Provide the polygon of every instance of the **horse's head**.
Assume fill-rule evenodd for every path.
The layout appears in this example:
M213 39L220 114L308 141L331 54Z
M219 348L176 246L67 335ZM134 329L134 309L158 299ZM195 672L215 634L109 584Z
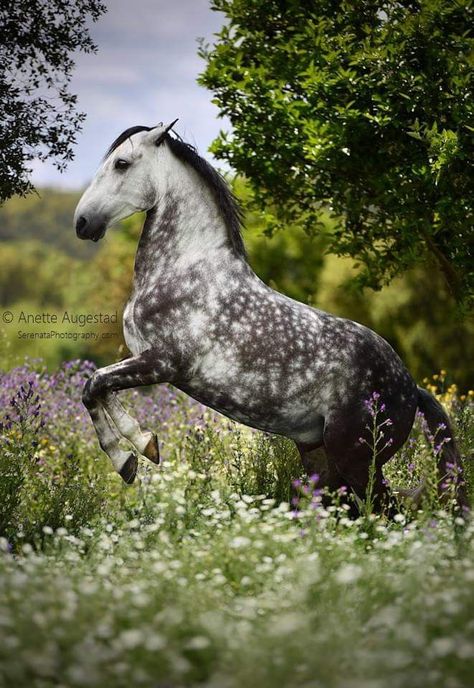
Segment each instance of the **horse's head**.
M177 120L167 126L159 125L153 128L137 126L123 132L110 147L100 167L79 201L74 217L74 224L78 238L96 241L102 238L110 225L137 212L150 210L157 202L159 190L156 183L162 152L167 133Z

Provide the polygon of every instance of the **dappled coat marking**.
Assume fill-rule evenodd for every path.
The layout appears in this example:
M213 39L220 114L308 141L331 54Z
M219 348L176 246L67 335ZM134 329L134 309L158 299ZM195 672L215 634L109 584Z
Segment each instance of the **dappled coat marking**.
M79 203L74 220L79 237L98 241L111 223L140 210L148 211L136 254L133 289L123 316L124 336L133 357L97 371L86 385L83 398L96 427L100 443L126 481L132 481L136 473L137 457L117 447L121 437L127 438L141 454L158 461L158 447L155 434L143 431L121 405L115 392L129 387L168 382L225 415L259 429L289 437L296 442L308 472L317 466L321 482L333 487L346 483L360 496L365 495L371 454L366 442L369 417L365 402L376 389L392 421L390 441L377 458L377 489L381 506L388 494L382 479L381 467L408 438L419 400L419 390L397 355L384 339L360 324L334 316L291 299L271 289L260 280L248 264L240 232L240 214L235 201L223 178L189 145L169 134L170 127L135 127L125 132L113 143L93 181Z

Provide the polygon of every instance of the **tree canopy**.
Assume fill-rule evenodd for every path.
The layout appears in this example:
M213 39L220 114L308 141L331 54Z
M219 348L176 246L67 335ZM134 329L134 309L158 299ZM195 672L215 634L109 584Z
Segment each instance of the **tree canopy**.
M77 97L68 90L74 66L72 55L75 51L94 52L96 47L90 36L86 23L89 18L95 22L106 9L101 0L3 0L0 10L0 203L14 194L24 194L33 189L29 179L32 159L51 160L61 170L73 156L72 147L85 115L76 110Z
M211 7L224 13L227 19L213 46L201 45L201 54L208 63L199 81L214 92L214 102L232 124L232 134L221 132L211 150L251 182L257 203L262 209L275 208L275 226L297 221L309 232L317 232L319 216L329 208L336 222L328 243L331 252L352 257L365 268L358 275L362 284L378 288L399 273L433 255L458 302L468 303L473 291L472 230L474 223L474 178L473 58L474 13L471 0L442 0L386 1L364 0L356 3L334 0L213 0Z

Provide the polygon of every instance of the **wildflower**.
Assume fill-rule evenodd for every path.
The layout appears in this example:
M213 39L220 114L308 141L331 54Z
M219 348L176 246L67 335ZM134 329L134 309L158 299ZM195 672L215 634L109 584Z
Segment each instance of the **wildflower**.
M7 539L4 537L0 537L0 551L7 552L9 552L11 550L11 546Z
M357 565L353 564L344 564L336 571L335 578L338 583L345 584L352 584L356 582L362 575L363 571L361 567Z
M155 652L161 650L166 646L167 642L165 637L156 633L147 636L144 644L146 649L151 652Z
M128 629L121 632L120 636L118 637L118 641L121 646L126 649L133 649L137 647L143 643L144 639L142 631L139 629Z
M247 537L243 536L237 536L232 539L230 543L230 547L237 549L238 549L249 546L251 544L251 540Z
M193 650L197 651L206 649L211 644L209 638L202 636L195 636L189 640L186 644L186 649Z
M431 650L434 655L438 657L443 657L447 655L452 653L456 648L456 644L453 638L443 637L433 639L431 646Z

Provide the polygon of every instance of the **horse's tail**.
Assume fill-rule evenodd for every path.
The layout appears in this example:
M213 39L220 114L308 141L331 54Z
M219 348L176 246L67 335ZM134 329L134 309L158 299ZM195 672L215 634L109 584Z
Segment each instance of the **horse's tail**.
M470 506L466 484L463 474L461 458L449 418L442 406L433 395L423 388L418 387L418 408L426 421L425 434L428 439L434 443L437 456L438 478L438 488L440 495L446 492L450 481L454 484L457 504L461 511L469 510Z

